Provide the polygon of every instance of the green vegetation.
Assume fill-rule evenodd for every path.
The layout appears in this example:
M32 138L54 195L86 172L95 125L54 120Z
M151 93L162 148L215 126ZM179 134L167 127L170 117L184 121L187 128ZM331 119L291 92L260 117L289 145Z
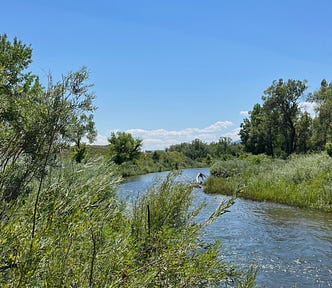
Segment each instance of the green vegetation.
M31 190L30 183L34 179L42 185L50 167L55 165L56 156L62 148L70 143L76 143L76 147L80 149L80 142L83 137L93 140L95 133L92 112L96 109L92 104L94 96L89 92L88 75L87 69L83 68L77 72L71 72L62 77L61 81L54 83L49 75L48 88L43 87L40 83L38 77L26 71L31 61L31 48L14 39L13 43L7 40L6 35L0 35L0 55L1 59L0 74L0 101L1 105L0 112L0 178L1 200L5 199L8 201L16 198L21 194L27 193Z
M123 132L119 132L115 133L113 132L108 140L110 144L110 150L111 160L117 164L121 164L125 162L132 161L138 158L142 147L142 140L133 138L130 133Z
M331 158L332 156L332 142L327 142L325 146L325 149L327 153Z
M125 212L123 203L119 201L116 195L116 187L120 180L117 175L115 166L99 160L94 163L80 164L68 163L51 170L40 193L36 182L28 195L20 195L14 202L1 201L0 242L0 283L1 287L117 287L180 287L184 285L188 287L221 287L233 279L240 288L247 275L242 275L230 265L221 261L219 255L220 243L207 245L200 241L202 230L212 219L201 225L193 223L195 213L187 211L191 202L191 188L174 182L174 175L170 175L164 182L156 183L146 195L136 203L132 213ZM231 201L222 204L213 218L225 212ZM35 206L35 198L39 195L38 210L34 220L32 216Z
M231 195L236 187L241 187L241 191L237 196L259 201L268 201L300 207L320 209L328 211L332 211L332 162L330 157L322 153L318 154L298 155L294 155L287 160L275 159L262 155L254 155L237 159L216 162L211 168L211 176L207 181L205 191L208 193L219 193Z
M92 113L95 109L92 104L93 96L89 91L88 74L85 68L62 77L61 81L54 83L50 75L47 88L43 87L36 76L26 71L31 61L31 49L16 39L12 43L2 34L0 41L0 221L0 287L7 287L231 287L253 287L255 274L251 269L245 274L220 259L220 243L205 243L202 239L202 230L215 219L227 211L234 199L221 203L218 209L202 225L194 222L199 209L192 206L191 187L175 182L175 174L170 174L165 181L155 184L136 204L129 213L117 196L117 188L121 180L116 164L101 157L91 160L87 146L81 143L83 137L93 140L95 133ZM133 140L128 147L135 148L124 151L132 157L116 158L122 154L115 150L115 158L121 166L136 161L145 154L137 153L141 142ZM104 150L94 146L89 152L104 154ZM150 159L160 159L166 155L155 152ZM172 151L172 160L182 156L179 152ZM131 140L127 134L119 134L114 137L120 136ZM76 144L69 150L69 144ZM184 160L179 158L177 164Z
M240 135L245 151L255 154L265 153L265 154L277 157L286 157L294 153L305 153L313 151L320 151L324 149L326 143L332 141L331 125L332 119L330 111L332 110L332 83L328 84L325 79L322 81L320 89L317 91L308 95L307 100L315 104L316 117L312 119L309 113L301 111L299 102L306 88L306 81L292 80L284 82L281 78L279 81L274 81L272 85L264 92L263 100L263 104L255 104L252 111L250 111L249 116L241 125Z
M142 139L136 139L130 133L120 132L114 133L109 140L110 144L109 148L105 147L101 147L91 146L89 155L92 159L97 156L103 156L114 161L118 166L123 176L129 176L157 172L197 167L208 167L215 159L219 158L228 159L240 155L242 149L240 144L232 143L230 138L223 137L217 142L213 142L209 144L205 143L198 139L193 140L191 143L184 143L171 146L164 151L163 150L142 152ZM108 154L107 149L110 149Z
M142 152L142 141L125 132L112 133L109 146L89 146L81 142L85 137L92 142L96 134L93 119L93 95L90 91L89 76L86 68L69 73L56 83L50 75L46 87L42 86L37 76L28 71L33 50L16 39L10 42L6 35L0 35L0 247L0 287L224 287L254 287L255 272L250 269L246 273L220 259L220 243L205 243L202 238L204 228L228 209L234 199L222 203L214 213L201 224L195 223L195 217L201 209L192 207L191 188L175 181L176 174L171 173L164 181L155 183L129 211L117 196L117 187L124 176L160 171L212 165L211 175L206 184L206 192L233 195L236 190L241 197L262 201L270 201L302 207L317 208L332 212L332 182L331 135L332 84L322 81L320 90L310 95L307 99L316 103L317 118L311 119L309 114L300 111L298 101L306 88L305 81L276 81L265 92L263 105L256 104L248 119L242 124L240 134L244 145L232 143L230 138L220 138L218 142L207 144L198 139L170 147L164 151ZM321 150L325 147L326 153L294 155L314 150ZM261 155L243 154L242 147L248 152Z
M227 211L225 210L233 203L233 199L221 203L215 213L202 224L194 224L193 218L200 210L199 208L189 213L188 210L191 205L191 188L175 182L175 174L169 174L164 182L155 184L134 207L132 225L132 231L138 251L139 257L138 267L144 267L144 279L151 277L155 279L153 287L221 287L228 285L230 279L241 279L239 272L229 265L221 261L219 257L220 243L216 242L206 245L200 240L202 228ZM236 284L240 287L252 287L248 278L242 279L245 283L241 284L236 280ZM147 282L141 282L141 287L151 287ZM145 267L147 260L153 265ZM253 276L252 271L248 274Z
M327 155L332 155L331 135L332 83L328 84L326 80L322 80L320 90L307 95L307 100L315 104L316 115L313 119L308 113L301 110L299 101L307 87L306 81L292 80L285 82L281 79L274 82L264 93L262 106L257 103L249 113L249 118L245 119L241 125L240 135L244 150L252 155L243 154L239 158L226 161L217 161L211 168L211 175L206 184L206 193L217 193L232 194L237 187L242 187L241 197L262 201L270 201L300 207L317 208L332 212L331 170L332 164L331 159L321 152L325 148Z

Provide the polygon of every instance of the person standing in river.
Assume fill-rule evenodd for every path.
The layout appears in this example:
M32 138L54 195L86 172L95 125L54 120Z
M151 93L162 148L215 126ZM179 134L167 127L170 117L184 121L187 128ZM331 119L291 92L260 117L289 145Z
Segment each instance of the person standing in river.
M206 177L203 173L199 172L196 177L196 183L201 184L199 185L203 184L204 177L205 179Z

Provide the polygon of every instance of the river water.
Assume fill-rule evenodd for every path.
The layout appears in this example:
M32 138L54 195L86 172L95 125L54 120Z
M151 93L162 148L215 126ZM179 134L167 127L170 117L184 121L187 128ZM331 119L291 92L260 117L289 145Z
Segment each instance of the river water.
M230 208L229 212L219 217L216 221L206 228L204 237L208 242L218 239L222 241L221 255L227 261L238 265L240 269L245 269L252 265L258 266L258 271L256 281L257 287L332 287L332 214L309 210L300 209L271 203L247 201L248 200L237 199L234 205ZM154 179L164 177L168 173L162 172L129 178L120 188L119 193L122 198L126 199L129 206L150 186ZM206 206L198 216L197 221L205 219L216 209L219 203L228 197L221 195L207 195L200 188L195 188L193 192L194 196L194 203L207 202ZM202 172L206 175L210 174L208 169L185 169L179 177L179 181L193 182L198 172Z

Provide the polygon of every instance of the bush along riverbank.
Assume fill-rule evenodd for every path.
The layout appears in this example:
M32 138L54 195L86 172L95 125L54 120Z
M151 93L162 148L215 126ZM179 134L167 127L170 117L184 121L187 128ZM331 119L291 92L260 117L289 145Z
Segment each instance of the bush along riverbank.
M117 189L120 179L117 175L116 167L103 161L83 164L63 163L56 168L50 170L40 190L36 189L40 183L30 183L31 193L19 195L16 201L0 201L1 209L0 220L0 287L7 287L185 287L254 287L255 271L241 272L220 258L220 242L206 243L201 240L204 228L225 211L234 202L231 200L221 203L218 209L204 222L200 224L194 222L194 216L199 212L199 208L192 212L192 202L191 187L175 181L176 174L171 173L164 181L156 182L135 204L129 213L117 196ZM36 211L34 218L31 217L32 211Z
M318 153L316 154L299 155L291 156L288 160L275 159L262 155L252 155L241 158L224 161L219 161L213 164L210 169L211 175L206 182L205 193L217 193L231 195L241 186L240 191L237 196L247 199L259 201L267 201L299 207L319 209L332 212L332 159L324 153Z

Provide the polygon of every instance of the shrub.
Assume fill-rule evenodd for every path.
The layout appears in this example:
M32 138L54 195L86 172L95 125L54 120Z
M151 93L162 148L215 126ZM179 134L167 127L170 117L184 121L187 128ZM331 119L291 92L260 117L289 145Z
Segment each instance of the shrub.
M199 210L193 211L189 209L191 205L191 187L175 182L175 174L170 174L165 181L156 183L137 203L132 214L126 214L123 204L116 197L116 189L119 178L113 165L97 160L96 163L77 164L72 162L50 170L40 193L35 221L32 215L36 205L37 189L33 188L30 194L20 196L13 202L4 201L0 202L1 207L0 236L0 287L184 287L215 287L228 286L230 280L237 285L249 283L249 278L236 271L231 265L224 262L219 257L220 243L205 244L201 239L203 228L224 212L232 204L232 200L221 204L215 213L203 224L194 224L193 217Z
M331 158L332 156L332 142L327 142L325 146L325 149L327 153Z
M1 214L0 231L0 244L2 248L0 252L0 283L2 287L39 287L43 286L54 287L69 287L74 286L81 287L102 286L109 281L108 276L111 267L117 267L116 258L119 254L116 241L121 238L125 219L122 212L122 206L116 196L116 184L119 180L114 171L114 167L104 164L91 164L84 165L74 165L68 164L60 169L51 171L40 194L35 221L32 216L37 196L37 188L27 195L22 195L15 201L6 206L6 214Z
M126 283L140 283L144 287L219 287L228 286L231 282L241 285L241 274L234 269L231 265L224 262L219 258L220 245L218 241L207 246L201 239L202 229L216 218L225 212L228 207L233 204L233 199L222 203L216 211L202 224L195 224L192 217L197 214L199 209L189 214L188 210L192 203L191 187L175 182L176 174L170 173L164 182L156 182L151 188L135 205L132 222L132 236L137 250L135 260L136 265L143 268L129 276ZM246 281L242 279L248 286L242 287L253 287L251 277L247 277Z

